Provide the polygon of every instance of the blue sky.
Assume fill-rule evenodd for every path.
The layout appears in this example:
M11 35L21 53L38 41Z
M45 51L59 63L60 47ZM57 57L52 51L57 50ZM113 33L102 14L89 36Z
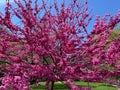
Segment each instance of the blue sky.
M102 17L107 13L112 14L110 15L115 15L118 11L120 8L120 0L87 0L89 1L88 4L90 9L94 9L92 10L92 14L90 14L94 16L93 19L93 20L90 24L88 28L91 29L92 25L93 25L95 16L98 15ZM7 0L0 0L0 11L4 12L2 11L4 11L3 7L5 6L5 1ZM14 0L10 0L12 4L14 4L13 1ZM52 1L54 0L49 0L49 3ZM62 0L58 0L56 1L60 1ZM67 0L69 1L71 0ZM82 0L84 1L86 0Z
M119 9L120 11L120 0L89 0L89 1L88 5L89 3L89 8L94 9L92 11L92 15L94 15L93 20L90 24L88 28L91 29L91 28L94 23L94 19L96 15L98 15L102 17L107 13L112 14L110 15L115 15L118 11Z
M93 12L91 12L95 15L105 16L104 15L105 13L109 13L113 15L116 13L117 13L117 12L120 8L120 0L89 0L89 7L92 8L93 8Z

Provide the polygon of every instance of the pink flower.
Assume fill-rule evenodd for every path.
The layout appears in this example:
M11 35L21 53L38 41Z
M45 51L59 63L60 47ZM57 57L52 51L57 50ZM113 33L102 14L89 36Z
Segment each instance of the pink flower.
M32 61L36 64L39 64L39 60L34 60Z
M0 86L0 90L5 90L5 86Z
M19 76L14 76L14 80L15 82L19 82L21 79L21 77Z
M21 60L19 57L15 56L11 56L9 57L10 61L18 63L22 61Z
M0 53L0 58L4 58L5 56L5 55Z
M99 59L97 58L93 58L92 62L94 65L99 63Z

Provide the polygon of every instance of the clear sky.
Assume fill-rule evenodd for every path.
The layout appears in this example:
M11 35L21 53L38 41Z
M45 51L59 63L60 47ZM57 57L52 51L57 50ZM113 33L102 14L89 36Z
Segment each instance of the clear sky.
M110 15L115 15L120 9L120 0L89 0L89 1L88 5L89 3L89 8L94 9L92 11L92 15L94 15L93 20L90 24L89 27L90 30L92 26L93 25L95 16L98 15L102 17L107 13L112 14Z
M110 15L115 15L118 11L120 8L120 0L87 0L89 1L88 4L90 9L92 9L92 14L90 14L94 16L93 19L94 20L90 23L89 28L90 30L92 26L93 25L95 16L97 15L101 16L102 17L107 13L112 14ZM4 11L3 7L5 6L5 1L7 0L0 0L0 13L2 11L3 12ZM12 4L14 4L13 1L14 0L10 0ZM58 0L56 1L60 2L63 0ZM49 3L52 1L54 0L49 0ZM69 2L70 0L67 1ZM81 0L84 1L86 0ZM64 0L66 1L68 0Z
M89 0L89 7L93 9L93 12L91 12L95 15L105 16L104 15L105 13L109 13L113 15L116 13L117 13L117 12L120 8L120 0Z

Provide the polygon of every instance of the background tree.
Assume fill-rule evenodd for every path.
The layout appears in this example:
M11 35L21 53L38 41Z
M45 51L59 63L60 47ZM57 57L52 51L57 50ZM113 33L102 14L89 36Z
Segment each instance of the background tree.
M119 27L114 30L113 31L111 34L112 35L108 38L111 40L115 40L113 39L119 38L120 31L120 27Z
M103 18L96 17L96 22L92 31L90 34L87 31L87 27L91 19L90 14L88 11L88 1L80 5L80 1L75 0L71 0L70 6L66 6L65 2L62 2L60 8L55 0L52 5L46 5L45 1L43 0L41 6L38 5L38 0L33 1L31 0L26 1L26 0L20 1L22 0L14 0L16 7L13 7L8 1L5 9L5 13L0 13L0 25L7 28L11 34L6 33L4 28L2 33L0 33L0 58L4 59L5 61L11 64L6 63L4 71L4 76L0 79L2 83L0 89L26 90L30 90L30 80L36 80L36 83L41 82L44 78L46 82L46 89L53 90L54 82L59 81L65 81L65 84L72 90L79 90L79 88L72 83L74 80L95 81L100 81L105 80L110 77L116 74L116 69L115 71L106 69L101 67L108 66L116 66L115 62L120 58L119 51L119 47L120 42L119 38L112 41L112 44L108 39L112 31L120 21L120 12L114 16L109 16L107 15ZM16 17L20 22L21 26L17 25L16 26L12 20L12 17ZM105 48L108 43L110 43L107 50ZM4 68L1 65L0 69ZM52 11L55 10L54 14ZM97 38L95 38L96 36L97 34ZM116 46L116 42L117 44L118 46ZM50 85L51 82L51 87Z

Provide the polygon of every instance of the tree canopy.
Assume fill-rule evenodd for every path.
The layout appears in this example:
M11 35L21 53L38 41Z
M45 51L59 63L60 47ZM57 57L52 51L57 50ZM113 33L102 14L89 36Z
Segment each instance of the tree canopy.
M78 80L91 81L98 82L104 80L113 76L120 76L119 72L120 62L119 63L120 55L120 37L116 38L112 41L108 39L113 31L113 29L117 26L120 21L120 12L113 16L109 15L105 15L105 17L101 18L98 16L91 32L92 33L88 33L87 27L92 18L88 9L88 3L87 1L82 4L78 3L81 2L76 0L71 0L70 6L66 6L64 1L60 4L62 8L59 8L58 3L54 1L52 5L47 6L45 2L46 1L42 0L42 5L38 5L38 0L14 0L16 7L13 7L8 1L5 8L5 13L0 13L0 26L6 27L1 29L0 30L0 60L7 62L5 65L0 65L0 71L4 75L0 78L2 85L1 83L0 89L3 90L9 89L16 90L30 90L30 84L31 80L36 80L35 84L39 84L42 80L46 80L46 90L53 90L54 82L59 81L65 81L64 84L68 85L70 90L79 90L79 87L75 86L71 81ZM19 19L21 26L17 25L12 21L12 17L15 17ZM108 69L110 67L114 67L114 70ZM11 33L9 35L7 31L6 33L6 29ZM52 12L54 8L54 13ZM51 82L51 87L49 86Z

